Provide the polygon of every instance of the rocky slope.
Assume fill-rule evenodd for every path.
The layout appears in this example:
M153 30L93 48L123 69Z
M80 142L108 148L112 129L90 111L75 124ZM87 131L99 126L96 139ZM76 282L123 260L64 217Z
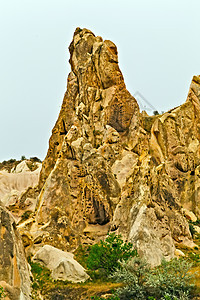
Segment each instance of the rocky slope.
M123 238L133 242L137 248L139 253L145 256L152 265L160 264L162 258L171 259L174 255L176 243L182 243L190 247L194 246L186 219L182 207L191 210L200 218L199 192L200 180L199 158L200 126L200 76L195 76L192 81L187 100L183 105L159 116L150 117L140 111L136 101L127 90L118 63L117 49L114 43L95 36L90 30L77 28L70 46L70 57L71 71L68 77L67 87L59 117L52 131L52 135L49 142L49 149L43 164L37 189L25 193L21 199L21 204L25 203L28 197L37 197L36 214L19 226L24 238L26 247L34 253L34 247L38 248L45 244L50 244L63 250L73 250L80 244L91 243L105 236L110 231L122 234Z
M21 206L19 199L28 188L31 189L38 185L40 170L41 172L41 163L37 161L29 160L24 160L20 161L10 160L14 162L9 161L1 164L0 169L0 200L12 213L15 218L16 222L18 222L26 211L29 212L34 212L36 203L36 199L30 197L25 200Z

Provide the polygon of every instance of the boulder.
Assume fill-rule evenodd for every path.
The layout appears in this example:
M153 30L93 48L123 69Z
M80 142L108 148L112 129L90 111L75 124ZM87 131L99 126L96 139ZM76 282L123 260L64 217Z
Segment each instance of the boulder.
M197 218L193 212L188 210L189 209L184 208L182 209L183 213L188 220L194 222L198 221L197 220Z
M200 227L195 225L194 224L194 228L197 234L200 234Z
M60 250L54 247L49 245L44 245L34 256L32 261L40 263L52 271L51 275L53 279L58 280L68 281L77 283L78 282L85 282L89 277L85 271L85 270L77 261L73 259L73 254L71 253Z
M175 249L175 256L179 258L179 257L183 257L186 255L183 253L184 252L179 249Z

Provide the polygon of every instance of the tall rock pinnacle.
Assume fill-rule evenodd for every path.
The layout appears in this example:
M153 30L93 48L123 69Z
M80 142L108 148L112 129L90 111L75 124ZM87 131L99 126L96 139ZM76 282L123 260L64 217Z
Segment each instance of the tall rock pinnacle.
M158 265L163 257L167 259L174 257L175 247L178 242L193 247L192 237L182 208L187 208L200 216L199 199L200 174L199 170L200 114L199 90L200 82L199 75L193 78L187 101L181 106L161 115L151 117L144 114L140 114L138 104L132 95L127 91L122 74L118 65L117 47L112 42L107 40L103 41L101 37L96 37L90 30L77 28L70 46L70 57L71 71L68 77L67 89L58 119L52 131L47 155L43 163L38 190L39 192L34 220L28 222L24 225L34 239L38 241L37 235L39 231L41 244L50 244L63 250L75 249L79 244L90 244L105 236L110 231L122 234L123 238L133 242L139 253L145 256L152 265Z
M137 118L139 110L138 104L134 98L126 89L123 77L118 65L117 47L109 40L103 41L101 37L96 37L90 30L77 28L74 34L73 40L69 47L70 53L70 57L71 71L68 77L67 91L64 98L60 114L57 122L52 132L52 136L50 140L50 145L41 176L41 184L47 178L57 159L64 138L66 134L70 129L72 125L76 126L79 130L79 135L88 140L96 149L101 145L106 125L112 126L115 130L121 134L127 134L131 123L133 115Z

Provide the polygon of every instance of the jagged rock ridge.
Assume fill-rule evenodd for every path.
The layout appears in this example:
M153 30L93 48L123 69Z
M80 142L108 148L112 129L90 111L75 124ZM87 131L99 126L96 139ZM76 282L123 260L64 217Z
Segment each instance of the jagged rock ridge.
M29 248L36 241L40 240L40 245L49 244L64 250L73 250L80 244L89 243L104 237L110 231L123 234L124 239L130 240L136 245L138 252L145 256L154 265L159 264L163 257L169 259L173 257L176 243L182 243L193 246L188 224L183 214L182 207L192 210L199 217L199 142L200 76L194 77L190 89L187 100L183 105L160 116L150 117L140 113L137 102L126 89L123 77L118 65L117 47L110 41L103 41L101 37L96 37L90 30L77 28L74 34L73 40L69 48L71 69L68 79L67 89L58 119L53 129L49 144L49 149L42 166L38 188L40 192L37 201L35 216L19 226L25 237L27 231L28 240L27 244Z

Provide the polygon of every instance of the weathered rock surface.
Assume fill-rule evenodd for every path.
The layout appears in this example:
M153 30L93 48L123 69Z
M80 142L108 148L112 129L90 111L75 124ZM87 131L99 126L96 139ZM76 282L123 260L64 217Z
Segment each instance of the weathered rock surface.
M197 218L193 212L188 210L189 209L183 208L182 211L185 216L189 221L196 222L197 220Z
M184 257L185 255L180 249L176 249L175 252L175 256L179 258L180 257Z
M32 172L28 166L26 161L23 161L17 165L16 168L14 168L9 172L5 170L1 170L0 173L0 200L6 205L12 193L16 193L16 194L18 198L21 193L26 191L28 187L33 187L37 185L38 184L39 176L41 169L41 163L37 163L37 168L33 171Z
M200 159L200 116L200 76L195 76L192 81L187 100L184 104L162 115L150 117L144 113L140 114L138 105L136 101L127 90L118 64L117 47L110 41L103 41L101 37L96 37L90 30L77 28L70 46L70 56L71 71L68 77L67 89L58 119L53 129L49 144L49 150L43 163L39 181L37 203L35 214L35 219L20 225L25 237L27 231L27 240L37 240L36 233L43 231L47 233L40 236L40 245L50 244L61 249L75 249L79 244L90 243L106 236L107 232L114 231L123 235L124 239L130 240L136 245L138 252L145 256L153 265L159 264L162 258L170 259L174 256L175 244L180 243L187 245L192 244L192 240L187 221L181 209L182 207L191 211L200 218ZM21 202L27 201L24 195ZM31 247L31 243L27 242L27 247Z
M153 157L158 164L163 163L167 176L173 180L174 188L176 196L179 200L179 202L183 207L193 211L200 218L199 176L200 152L200 148L199 144L200 140L200 91L200 76L194 76L190 88L186 102L182 105L168 112L157 118L152 127L151 132L151 142L150 147Z
M15 300L26 300L30 299L31 287L30 276L30 272L28 264L25 255L23 244L20 235L16 229L16 225L13 218L7 210L0 203L0 286L4 286L3 287L6 293L7 297L6 299Z
M25 211L34 212L36 203L36 199L32 197L26 197L26 201L24 201L22 207L20 207L20 198L27 189L28 188L32 188L38 185L40 170L41 172L41 163L38 162L34 163L28 160L24 160L15 167L13 167L9 173L7 170L0 170L0 199L5 206L12 212L17 222L20 220ZM32 166L33 170L30 170Z
M73 282L77 283L78 282L85 282L89 277L82 266L75 260L73 258L73 254L71 253L62 251L56 248L49 245L44 245L34 256L32 261L37 262L43 265L52 271L51 275L53 279L57 280L61 280Z

